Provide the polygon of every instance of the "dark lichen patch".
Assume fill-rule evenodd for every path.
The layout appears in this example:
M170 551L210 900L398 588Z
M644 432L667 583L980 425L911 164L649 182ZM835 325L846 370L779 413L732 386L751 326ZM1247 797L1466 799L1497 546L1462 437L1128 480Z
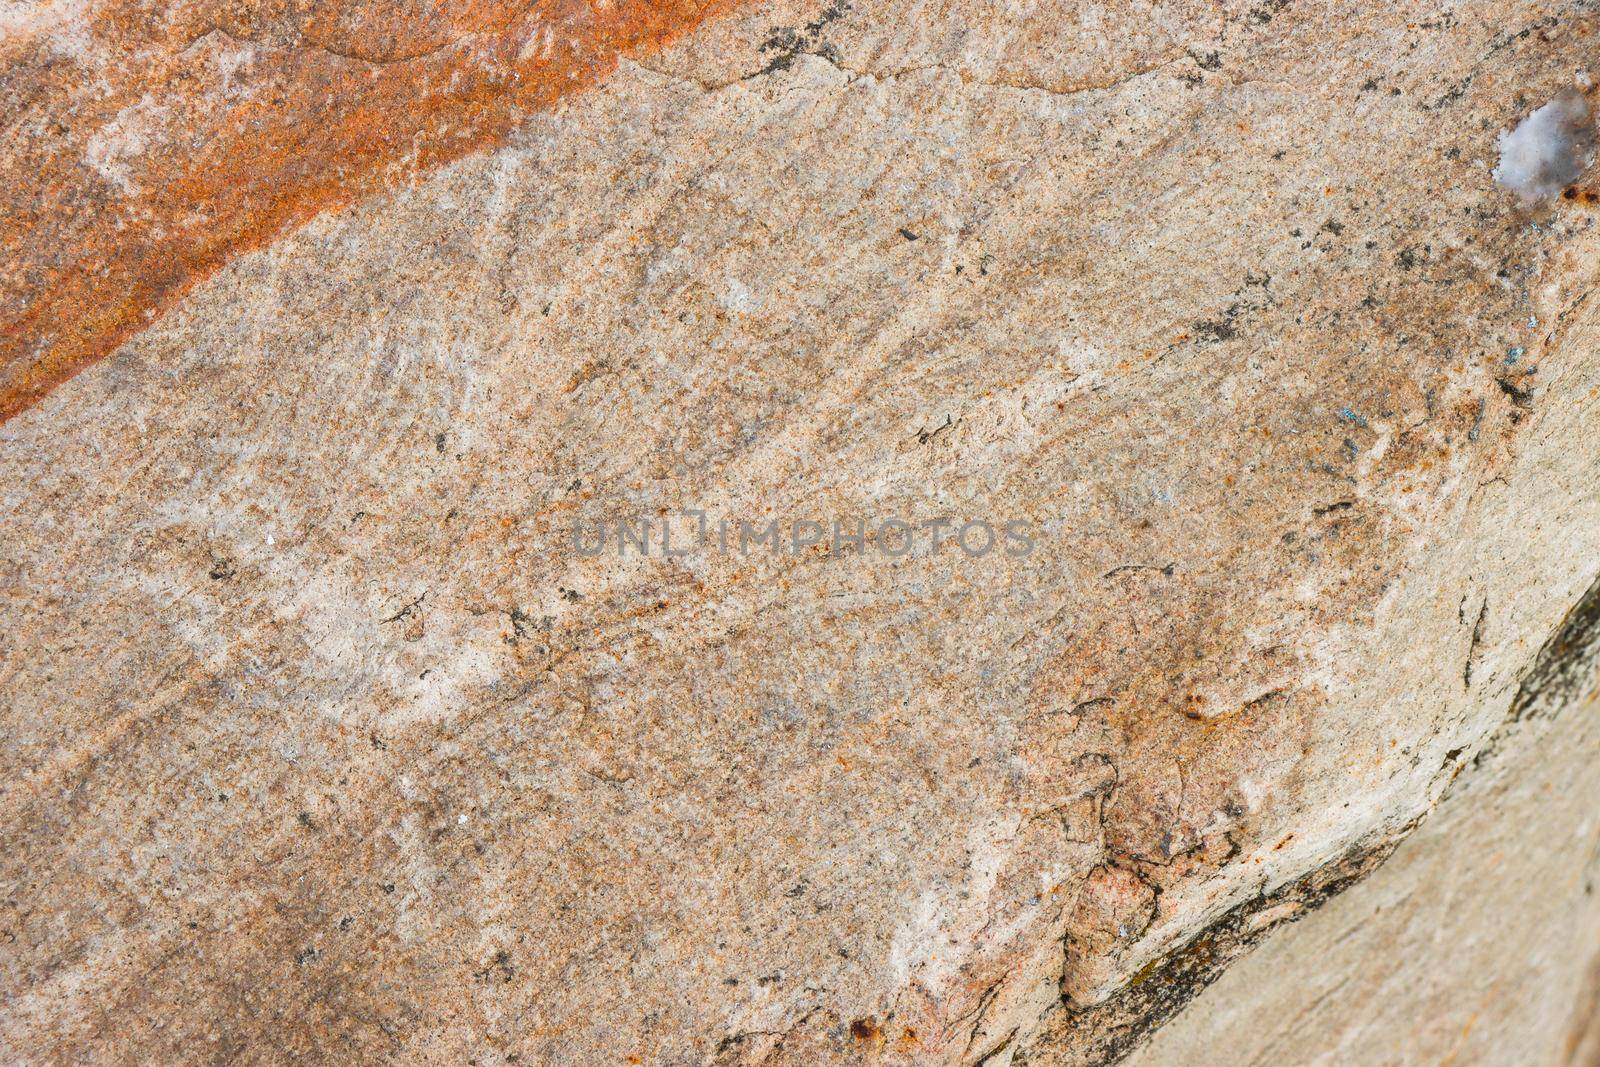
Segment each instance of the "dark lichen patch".
M1541 648L1527 674L1523 678L1510 708L1510 719L1514 722L1537 717L1576 699L1594 683L1600 654L1600 578L1597 578L1566 616L1556 631Z
M1215 320L1204 320L1195 322L1192 327L1193 334L1200 344L1216 344L1231 340L1237 336L1238 330L1226 315L1225 317Z
M761 52L774 54L760 73L767 74L789 70L800 56L810 54L817 55L837 64L841 57L833 46L822 41L822 36L827 27L847 15L852 9L847 0L836 0L811 21L798 28L780 28L773 31L761 46Z
M511 983L515 978L517 973L513 966L510 951L500 948L487 963L473 970L472 975L475 980L486 985Z
M1411 271L1422 261L1416 246L1409 246L1401 250L1396 256L1395 262L1402 270Z
M1122 990L1099 1004L1078 1008L1063 998L1049 1026L1032 1048L1046 1048L1070 1034L1072 1047L1083 1052L1073 1060L1089 1067L1107 1067L1124 1059L1219 977L1228 965L1255 946L1280 925L1297 920L1349 888L1379 867L1419 822L1420 817L1397 830L1356 845L1336 859L1271 892L1240 904L1174 952L1152 962L1133 976ZM1013 1061L1021 1067L1033 1061L1026 1047Z
M514 607L507 613L512 631L504 637L506 643L514 646L525 640L537 637L540 630L549 631L553 624L553 619L547 615L538 621L519 608Z
M1499 375L1494 378L1496 386L1512 401L1508 417L1513 424L1519 423L1532 408L1534 396L1532 389L1526 384L1527 376L1518 379L1508 375Z

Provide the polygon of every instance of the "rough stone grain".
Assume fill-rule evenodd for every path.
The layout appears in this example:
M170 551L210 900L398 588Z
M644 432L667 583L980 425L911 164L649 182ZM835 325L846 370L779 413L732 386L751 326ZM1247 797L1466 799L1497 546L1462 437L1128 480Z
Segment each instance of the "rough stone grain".
M928 3L745 6L652 54L635 51L588 92L506 100L458 152L308 200L264 229L204 229L217 253L148 303L142 263L184 258L66 181L29 186L35 163L84 183L95 137L109 183L217 158L281 192L250 138L210 141L203 95L166 67L5 161L11 190L45 213L6 230L11 262L55 249L100 289L13 274L6 307L55 309L7 332L8 420L0 428L0 1050L15 1061L874 1063L1095 1062L1130 1053L1176 1013L1162 1057L1201 1047L1224 984L1140 1000L1150 975L1175 973L1208 929L1316 967L1317 934L1410 885L1496 876L1495 835L1592 842L1593 768L1568 751L1570 795L1537 817L1538 756L1487 755L1546 644L1600 573L1600 343L1594 186L1530 206L1492 180L1499 134L1560 93L1585 90L1600 14L1591 3ZM688 509L734 520L1022 520L1032 553L826 551L583 556L571 526ZM1600 947L1573 857L1519 849L1494 901L1550 872L1566 932L1559 961L1504 969L1505 1012L1544 980L1582 1048L1576 977ZM286 68L326 67L267 112L315 140L320 185L348 157L378 175L392 145L367 157L334 59L301 55L324 10L282 16ZM9 122L100 98L48 64L76 40L78 4L5 11L7 86L51 85L36 111L7 96ZM1404 1054L1412 1033L1378 1000L1406 969L1362 980L1367 1016L1321 1017L1306 1046ZM380 3L351 31L372 59L461 27L446 13L385 31ZM145 95L196 142L140 145L116 120ZM402 74L380 101L392 129L446 129L421 113ZM98 364L41 324L48 318L121 345ZM1592 746L1591 712L1550 715L1549 737ZM1360 876L1371 886L1313 921L1282 925ZM138 32L160 13L112 3L95 9ZM113 327L124 301L155 311L143 329ZM1237 1007L1300 1010L1289 989ZM1481 931L1502 914L1489 902L1458 920ZM1503 1044L1462 1042L1483 1062L1506 1062Z

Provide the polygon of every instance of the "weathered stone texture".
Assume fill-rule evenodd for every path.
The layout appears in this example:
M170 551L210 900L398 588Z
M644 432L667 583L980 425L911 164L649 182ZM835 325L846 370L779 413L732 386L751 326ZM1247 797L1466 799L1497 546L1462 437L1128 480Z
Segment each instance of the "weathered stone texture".
M658 45L731 5L720 0L544 0L531 4L484 0L449 3L184 0L159 6L113 0L58 0L25 6L0 28L0 88L8 145L0 159L6 178L0 196L0 422L12 416L144 326L222 263L333 207L502 140L529 109L545 106L613 71L619 56Z
M1244 946L1400 847L1411 859L1241 963L1308 968L1354 923L1371 954L1403 933L1362 915L1413 886L1503 879L1472 909L1395 912L1486 938L1562 916L1559 959L1505 969L1505 1011L1548 981L1552 1017L1582 1046L1578 977L1600 946L1575 850L1595 847L1592 712L1544 716L1527 755L1484 756L1544 645L1600 572L1595 191L1528 206L1492 181L1497 134L1591 70L1598 14L1589 3L983 3L747 6L543 111L509 98L467 155L424 175L341 186L340 209L223 251L121 346L0 425L0 1048L13 1060L779 1063L1089 1062L1132 1051L1203 984L1108 1020L1211 929ZM680 559L574 553L570 524L692 508L736 519L1025 519L1033 553L695 553ZM23 235L91 263L166 254L98 209L29 223ZM1369 1022L1311 1016L1359 1051L1404 1049L1399 963L1352 986ZM1228 972L1142 1056L1171 1063L1214 1040ZM22 278L15 299L90 317L100 297ZM63 174L112 112L36 144ZM51 23L7 75L22 85L68 31ZM1228 1003L1297 1012L1313 982ZM1499 919L1545 873L1560 904ZM1563 778L1534 754L1570 735ZM1460 986L1416 982L1416 1011ZM313 154L336 172L349 128ZM403 79L381 106L412 123ZM1570 791L1538 817L1541 781ZM293 96L284 122L318 126ZM249 142L215 149L246 168ZM1510 1062L1481 1036L1477 1062Z

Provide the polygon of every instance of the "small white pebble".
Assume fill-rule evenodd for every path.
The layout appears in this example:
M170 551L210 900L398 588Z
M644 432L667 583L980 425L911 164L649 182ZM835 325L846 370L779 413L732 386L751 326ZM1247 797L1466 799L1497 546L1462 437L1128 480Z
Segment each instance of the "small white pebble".
M1591 110L1584 96L1567 90L1524 118L1517 126L1499 136L1500 162L1493 172L1495 182L1517 193L1526 204L1558 195L1582 174L1593 157L1595 140Z

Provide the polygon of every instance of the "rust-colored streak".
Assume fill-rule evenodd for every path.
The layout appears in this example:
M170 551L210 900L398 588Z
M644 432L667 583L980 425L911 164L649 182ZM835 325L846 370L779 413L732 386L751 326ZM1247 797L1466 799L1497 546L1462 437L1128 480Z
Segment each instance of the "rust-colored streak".
M605 76L623 55L656 48L741 0L480 0L435 4L420 0L370 0L346 4L300 0L191 0L160 9L121 0L99 4L60 0L39 5L19 24L0 27L0 265L0 424L31 406L81 369L102 358L235 254L262 246L282 231L409 176L503 141L521 117Z

